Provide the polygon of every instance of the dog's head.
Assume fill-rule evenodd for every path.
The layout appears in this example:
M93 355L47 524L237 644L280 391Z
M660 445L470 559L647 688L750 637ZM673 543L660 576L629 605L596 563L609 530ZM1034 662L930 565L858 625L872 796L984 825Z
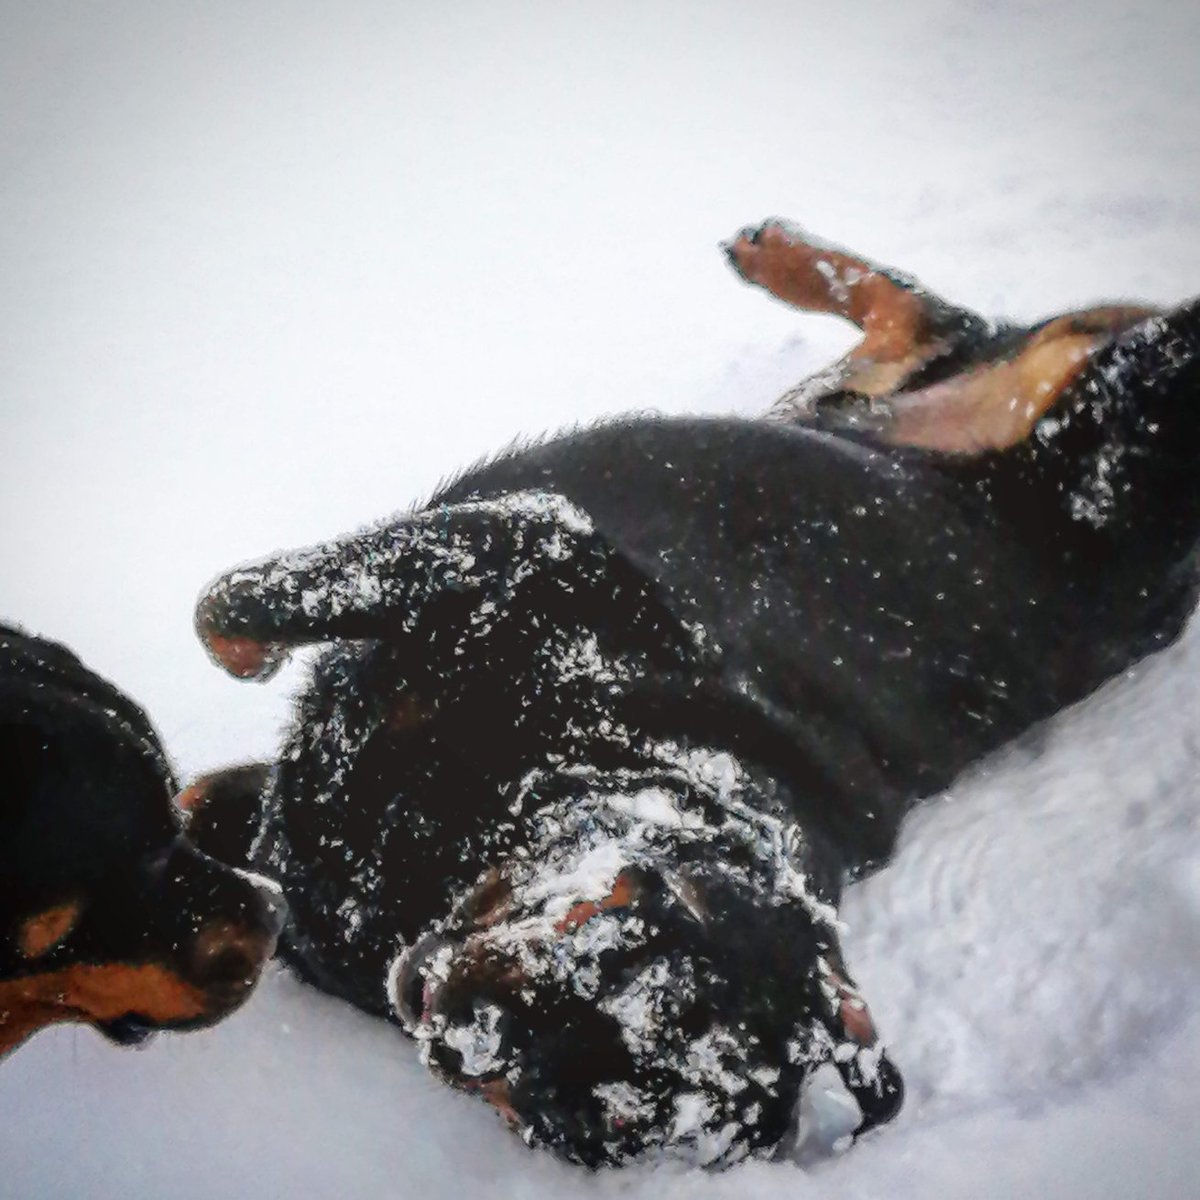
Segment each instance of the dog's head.
M155 1028L191 1028L218 1020L245 999L274 945L284 908L273 886L205 857L185 840L172 799L174 780L157 738L141 710L62 648L8 629L0 629L0 964L0 1054L44 1026L65 1021L88 1021L117 1042L137 1042Z
M577 792L530 815L531 844L479 880L453 913L395 959L389 985L392 1002L432 1068L454 1085L482 1094L532 1144L542 1144L586 1165L616 1164L651 1151L678 1153L705 1164L722 1164L775 1148L789 1129L799 1090L811 1068L836 1057L868 1087L876 1085L882 1055L869 1016L841 964L833 912L813 890L814 878L802 868L809 851L795 827L750 808L714 784L697 797L694 778L624 779L621 791ZM554 781L544 777L533 785L543 802Z

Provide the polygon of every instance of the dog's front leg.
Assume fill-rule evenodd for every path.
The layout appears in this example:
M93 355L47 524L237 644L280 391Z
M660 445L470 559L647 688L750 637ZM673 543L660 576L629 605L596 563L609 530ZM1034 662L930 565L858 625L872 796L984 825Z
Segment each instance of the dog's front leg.
M469 643L490 636L513 617L534 625L566 602L575 623L602 629L619 609L622 621L664 634L654 642L680 640L682 628L661 602L653 585L607 542L583 511L555 493L522 492L430 508L373 530L238 568L213 582L198 606L195 627L215 661L238 678L267 678L292 646L340 639L439 640L447 654L436 656L443 662L463 657Z

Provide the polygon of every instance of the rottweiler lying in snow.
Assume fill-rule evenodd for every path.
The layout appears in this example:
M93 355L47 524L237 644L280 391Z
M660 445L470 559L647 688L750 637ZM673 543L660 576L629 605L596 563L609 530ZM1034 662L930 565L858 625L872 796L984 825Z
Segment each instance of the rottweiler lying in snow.
M0 1046L0 1057L43 1026L66 1021L88 1021L117 1043L138 1043L156 1028L192 1028L218 1020L244 1000L274 946L284 910L276 888L206 857L185 841L173 802L174 778L156 735L141 709L62 646L0 625Z
M420 509L348 538L240 568L217 580L198 606L197 628L215 659L238 677L265 678L294 645L329 642L299 700L298 716L277 765L197 785L190 801L218 849L280 878L293 914L284 952L306 978L369 1011L397 1013L436 1072L492 1102L526 1138L586 1164L621 1163L646 1151L679 1150L718 1164L778 1145L807 1074L832 1060L862 1110L861 1131L894 1115L903 1090L840 951L837 910L842 884L886 860L905 812L972 763L1177 636L1196 600L1200 522L1200 308L1103 307L1016 329L950 306L907 279L771 221L726 247L739 273L788 302L853 320L865 338L842 362L786 395L764 420L632 418L572 433L472 468Z

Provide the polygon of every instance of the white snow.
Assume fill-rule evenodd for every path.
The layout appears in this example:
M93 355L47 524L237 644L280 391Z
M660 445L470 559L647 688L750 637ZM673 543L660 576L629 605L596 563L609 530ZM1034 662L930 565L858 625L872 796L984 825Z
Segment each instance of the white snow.
M715 243L775 212L983 310L1027 318L1103 297L1171 303L1200 290L1197 8L1171 2L924 0L919 4L775 2L409 5L80 3L6 7L0 46L6 101L0 132L0 382L5 460L0 480L0 614L65 640L148 706L184 773L273 751L296 668L262 688L234 683L212 667L192 634L191 607L205 582L239 562L355 529L429 492L438 479L519 436L625 409L758 411L850 342L831 319L801 318L734 280ZM1200 1192L1200 626L1181 643L913 816L894 864L848 896L846 956L910 1090L901 1118L846 1154L809 1165L752 1162L716 1177L672 1167L591 1178L525 1148L486 1106L436 1083L401 1035L273 972L243 1011L216 1029L121 1052L84 1029L48 1031L0 1065L0 1195L4 1200L466 1196L787 1197L1189 1200Z

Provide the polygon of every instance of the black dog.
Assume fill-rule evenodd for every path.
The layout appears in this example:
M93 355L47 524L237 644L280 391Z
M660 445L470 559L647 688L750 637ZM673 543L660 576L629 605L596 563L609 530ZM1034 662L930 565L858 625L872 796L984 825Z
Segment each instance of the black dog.
M243 1001L274 946L284 910L276 888L202 855L182 837L180 815L172 803L174 778L154 731L141 709L61 646L0 625L0 1025L0 1056L46 1024L86 1020L117 1042L136 1043L157 1027L190 1028L216 1021Z
M294 914L285 953L308 979L372 1012L397 1011L436 1071L493 1102L527 1138L587 1164L616 1163L653 1148L683 1148L713 1164L777 1146L807 1073L833 1060L863 1111L862 1130L893 1115L903 1092L840 953L836 909L842 883L887 859L904 813L970 764L1177 636L1197 597L1200 520L1200 305L1161 314L1131 306L1089 310L1024 330L987 323L868 263L772 221L726 248L741 274L797 305L850 317L867 335L848 359L783 399L769 420L633 419L577 432L472 469L419 510L347 539L238 569L216 582L198 607L197 628L217 660L239 677L267 677L291 645L332 641L300 699L298 719L276 768L224 786L231 840L282 882Z

